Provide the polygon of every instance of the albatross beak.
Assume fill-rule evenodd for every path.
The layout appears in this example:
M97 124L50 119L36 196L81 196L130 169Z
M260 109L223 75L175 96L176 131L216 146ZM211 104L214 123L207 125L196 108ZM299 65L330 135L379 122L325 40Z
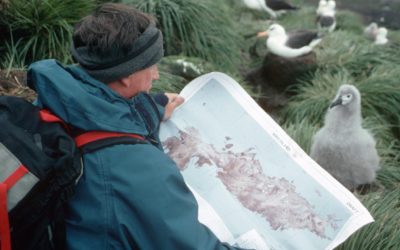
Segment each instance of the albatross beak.
M262 32L258 32L257 34L257 37L267 37L268 36L268 32L266 31Z
M334 107L335 106L343 104L342 103L342 99L343 98L339 97L331 103L329 107L330 109Z

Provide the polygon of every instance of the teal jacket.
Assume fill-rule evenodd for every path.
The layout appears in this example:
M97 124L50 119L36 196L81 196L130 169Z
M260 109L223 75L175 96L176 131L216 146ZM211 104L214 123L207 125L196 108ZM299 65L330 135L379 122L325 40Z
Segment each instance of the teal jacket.
M77 185L76 190L67 210L67 241L68 249L84 250L123 249L163 250L210 249L234 249L230 245L221 243L211 231L197 220L198 208L194 197L185 184L176 164L164 153L159 145L158 132L164 107L159 106L150 95L142 93L129 100L122 97L102 83L92 78L77 66L64 66L54 60L43 60L31 65L28 72L28 83L35 88L38 94L38 105L49 109L68 123L77 128L89 131L97 130L114 131L139 134L155 142L156 146L150 144L123 144L107 147L83 156L84 169L83 174Z

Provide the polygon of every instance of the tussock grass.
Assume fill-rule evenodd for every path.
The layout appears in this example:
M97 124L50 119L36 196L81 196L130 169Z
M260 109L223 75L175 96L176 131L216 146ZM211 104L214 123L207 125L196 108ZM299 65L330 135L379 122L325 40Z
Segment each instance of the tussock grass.
M159 92L166 92L179 93L180 91L188 82L185 78L178 75L176 75L172 74L167 71L159 70L159 73L160 79L153 82L152 92L156 93Z
M361 53L356 54L356 56L347 61L344 65L347 69L352 71L354 76L361 77L369 77L372 69L376 67L381 66L390 70L394 67L398 67L400 64L400 47L394 46L381 46L372 44L368 44L363 46L363 50L360 49Z
M315 50L317 55L317 60L320 67L326 67L328 68L333 66L340 67L345 67L347 63L353 60L357 60L358 56L364 52L365 48L370 42L358 35L352 32L345 30L339 30L328 34L324 37L322 41Z
M373 116L376 114L382 114L386 118L386 122L392 126L393 130L397 135L399 134L400 118L400 74L399 67L392 67L388 69L388 67L383 65L374 69L369 77L357 82L356 86L358 87L363 96L362 102L366 115Z
M295 142L307 153L309 153L311 148L313 135L317 132L318 128L318 127L311 125L308 120L302 120L302 121L284 124L282 127Z
M89 12L95 6L92 0L83 1L69 0L60 1L56 0L12 0L3 11L0 17L0 31L7 33L2 35L5 40L5 52L1 58L0 65L3 68L12 68L19 67L30 64L34 61L45 58L55 58L63 62L72 61L69 52L72 30L72 25Z
M361 16L351 11L347 10L338 10L336 14L336 18L337 22L336 30L345 30L353 33L357 35L362 35L363 33L364 25Z
M159 70L160 74L160 79L156 81L153 87L153 91L165 91L178 93L182 90L184 86L192 80L202 75L212 72L216 71L212 64L204 60L199 58L189 57L179 55L177 56L168 56L164 57L158 65ZM251 95L255 95L254 91L253 91L251 86L247 83L237 74L227 74L234 79Z
M185 56L202 58L216 65L216 67L222 70L232 70L240 61L240 49L241 37L234 32L233 25L228 11L216 2L211 1L181 0L155 0L151 1L139 0L123 0L124 3L130 4L143 11L151 14L157 17L164 35L166 55L176 55L181 54Z
M20 44L21 44L21 40L20 40L15 43L13 38L11 35L11 39L10 42L6 42L4 45L3 50L3 55L2 57L0 56L2 62L0 62L1 68L3 68L7 69L7 76L11 69L13 68L17 68L22 69L26 68L26 54L24 50L19 50Z
M399 159L393 160L398 154L399 150L399 142L394 140L393 144L389 145L389 148L386 148L384 151L380 150L381 164L381 170L379 170L377 178L378 182L382 185L388 190L399 190L400 186L400 163Z
M315 14L316 8L305 5L300 9L296 11L292 11L283 15L277 22L285 27L286 31L297 30L317 30L316 16Z
M189 81L199 76L213 71L213 65L206 61L199 58L191 57L187 57L178 55L176 56L167 56L163 58L159 64L159 68L163 70L163 71L167 71L175 75L178 75L183 77Z
M359 197L361 200L371 213L375 220L376 221L364 227L353 235L346 241L342 245L337 248L337 250L357 250L361 249L366 250L391 250L398 249L400 242L400 198L398 189L394 189L394 190L381 193L372 193L368 195Z
M299 83L291 88L292 92L296 93L289 101L285 108L282 110L281 117L281 122L284 123L292 121L296 122L306 120L311 123L309 124L321 126L328 106L335 96L337 90L341 84L351 82L351 77L347 71L347 70L340 68L335 68L337 69L328 72L322 69L318 69L314 74L299 80Z
M373 115L375 116L370 116L366 117L363 121L363 127L367 128L376 140L376 146L378 153L380 157L380 164L381 168L378 172L377 181L386 188L390 189L394 188L400 184L400 157L399 153L400 147L400 141L394 137L391 125L387 122L383 116L378 114Z

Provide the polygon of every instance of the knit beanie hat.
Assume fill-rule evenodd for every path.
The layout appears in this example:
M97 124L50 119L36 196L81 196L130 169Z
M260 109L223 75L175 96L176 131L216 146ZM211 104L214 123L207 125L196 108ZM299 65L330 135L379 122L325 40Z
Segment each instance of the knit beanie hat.
M156 64L164 55L162 33L152 22L146 29L134 42L128 52L116 51L111 55L104 56L98 53L90 52L86 46L75 47L75 44L72 45L71 52L73 57L85 70L89 74L94 78L104 83L109 83L130 75L136 72Z

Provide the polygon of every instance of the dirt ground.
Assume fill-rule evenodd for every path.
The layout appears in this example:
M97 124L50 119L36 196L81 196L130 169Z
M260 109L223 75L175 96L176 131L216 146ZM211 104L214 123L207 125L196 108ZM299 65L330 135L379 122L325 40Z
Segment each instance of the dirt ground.
M26 71L20 70L11 70L13 71L0 70L0 95L10 95L22 97L28 100L29 101L33 101L36 97L36 93L27 86L26 81Z

